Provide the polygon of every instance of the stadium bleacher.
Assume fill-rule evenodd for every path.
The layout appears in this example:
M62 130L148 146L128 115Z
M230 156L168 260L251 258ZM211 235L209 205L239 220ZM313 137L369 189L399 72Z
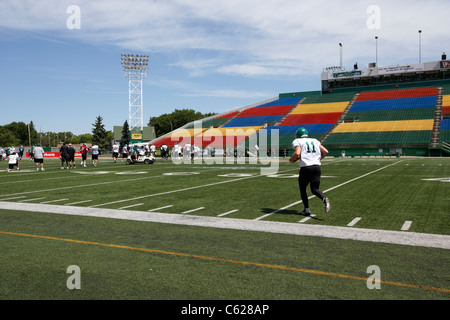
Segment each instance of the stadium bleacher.
M247 142L248 146L248 139L269 123L275 123L279 121L289 113L297 104L303 98L299 97L292 97L290 98L282 98L248 108L243 110L231 112L224 115L220 115L208 120L202 121L202 127L207 130L201 132L202 147L211 147L218 148L232 145L237 146ZM198 135L191 134L192 140L200 141ZM192 128L195 124L191 124L186 128ZM204 126L213 123L208 129ZM217 126L218 122L222 125Z
M262 127L258 126L254 127L226 127L209 129L202 134L202 147L222 148L228 147L232 147L241 145L250 137L256 134Z
M442 112L444 117L449 117L450 115L450 95L444 95L442 101L443 99L442 106Z
M284 149L289 149L299 127L303 127L308 130L309 136L320 140L334 125L341 116L343 112L348 106L350 101L334 101L324 102L320 99L311 99L313 103L309 103L310 100L308 96L303 102L299 104L276 126L269 126L266 128L267 132L267 144L270 145L271 138L269 138L273 129L278 129L279 139L279 146Z
M356 100L346 115L344 122L340 123L326 139L323 143L329 146L397 144L426 144L430 143L433 127L437 96L438 92L437 87L431 88L405 89L361 93Z
M293 98L278 99L271 102L260 105L244 110L238 114L229 122L222 127L239 127L262 126L267 123L280 121L283 117L291 111L302 98L300 97Z
M246 127L261 126L265 123L272 122L280 121L283 116L284 115L274 115L270 116L264 116L242 117L236 117L222 127Z
M328 149L355 148L362 148L414 146L429 147L432 136L436 113L437 100L439 93L438 86L419 86L362 92L358 90L329 94L310 92L287 94L280 94L278 98L266 103L256 104L251 107L232 111L202 120L201 125L202 129L195 131L193 123L187 125L182 137L177 136L175 132L153 142L157 145L166 144L173 146L175 142L189 141L190 136L192 144L201 142L202 147L220 147L232 144L248 147L249 138L256 134L259 142L261 138L265 138L270 149L271 133L278 133L280 149L289 149L299 127L303 127L307 129L311 137L319 139ZM444 82L442 98L442 110L443 118L440 125L440 142L450 142L450 84Z
M441 123L440 132L440 140L441 142L450 143L450 119L443 119Z

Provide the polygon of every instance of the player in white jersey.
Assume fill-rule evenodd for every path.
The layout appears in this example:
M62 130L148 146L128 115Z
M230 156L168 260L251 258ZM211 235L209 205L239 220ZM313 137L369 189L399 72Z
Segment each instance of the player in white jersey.
M330 202L328 198L324 196L323 192L319 189L320 185L321 171L321 160L328 154L328 150L316 139L312 138L308 138L308 133L306 129L302 128L297 130L296 138L292 144L294 152L289 161L293 164L300 159L300 170L298 182L299 184L301 198L304 205L304 211L300 214L307 216L311 215L308 198L306 190L307 186L310 185L311 191L315 196L322 200L325 208L325 212L329 214L330 208Z
M17 167L17 170L20 170L19 165L19 158L20 158L18 154L17 154L13 151L8 157L9 161L8 166L8 172L12 172L15 166Z
M183 153L184 160L185 159L190 159L191 149L191 145L192 144L188 143L184 146Z
M179 145L175 142L174 146L172 150L172 153L171 157L177 159L179 158L181 150Z
M153 144L151 144L149 149L150 153L151 156L154 157L155 157L156 153L156 146Z
M96 166L98 161L99 151L99 147L95 144L93 145L92 145L90 149L92 150L92 163L95 168Z
M39 165L40 163L41 171L45 171L44 166L44 159L45 153L43 149L40 145L40 143L37 143L33 150L33 157L36 167L36 171L39 171Z
M119 155L120 146L116 143L112 146L113 156L114 163L118 162L117 161L117 159Z
M125 144L122 149L122 162L127 158L129 153L128 149L128 145L126 144Z

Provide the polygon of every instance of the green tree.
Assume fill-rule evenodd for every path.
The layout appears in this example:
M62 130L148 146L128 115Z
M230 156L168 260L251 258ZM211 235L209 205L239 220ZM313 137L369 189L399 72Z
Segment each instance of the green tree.
M13 131L12 131L5 126L0 126L0 147L4 147L15 146L19 145L20 143L19 139L17 139Z
M104 127L103 120L102 116L98 116L94 124L91 124L95 127L93 127L92 136L92 144L94 144L98 145L100 151L106 151L111 143L108 140L108 135Z
M92 143L93 135L88 133L84 134L79 135L79 143Z
M5 128L10 130L18 141L18 144L24 145L22 144L28 145L28 125L23 122L13 122L5 126Z
M185 124L211 116L215 115L215 113L211 113L203 114L192 109L175 109L175 111L169 114L163 114L157 117L150 118L148 125L155 127L156 134L158 137L163 135L185 125Z
M111 146L112 146L112 142L114 139L114 133L110 130L106 132L106 139L107 145L106 143L107 148Z
M29 128L30 135L31 145L35 145L36 143L40 142L40 138L38 133L35 128L33 121L30 121ZM27 139L24 143L24 145L28 145L29 143L28 137Z
M120 142L120 146L123 147L124 145L128 145L130 142L131 134L129 128L128 122L126 119L123 125L122 134Z
M75 136L77 135L73 136L66 142L69 142L75 145L78 144L80 144L80 136Z
M42 142L41 146L46 147L56 147L59 141L57 141L57 134L53 132L44 132L42 136Z
M1 131L2 138L0 141L4 141L0 144L8 144L16 146L20 145L24 145L28 146L30 142L29 142L31 137L31 144L35 144L35 143L39 142L39 136L36 130L35 130L33 122L31 120L30 124L26 124L23 122L13 122L4 126L2 132Z
M58 135L59 141L69 143L75 143L72 140L72 139L74 136L75 135L71 132L70 131L66 132L58 132L57 137Z

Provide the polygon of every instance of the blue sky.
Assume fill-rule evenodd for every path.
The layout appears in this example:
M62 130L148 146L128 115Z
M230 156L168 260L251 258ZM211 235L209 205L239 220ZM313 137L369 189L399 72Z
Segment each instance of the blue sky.
M419 42L418 29L422 29L422 61L437 61L445 50L450 54L450 20L447 16L449 7L448 1L367 1L337 0L333 1L265 0L166 0L160 1L138 0L1 0L0 5L0 52L2 77L0 77L0 126L15 121L34 122L37 130L57 132L70 131L75 134L91 133L95 118L100 115L108 131L115 125L122 125L128 118L128 80L124 77L120 62L121 53L149 55L150 70L143 86L144 96L144 125L152 117L183 108L191 108L204 113L213 112L220 113L274 97L285 92L320 90L320 74L325 67L338 65L340 59L339 42L343 42L344 67L351 69L356 61L362 68L375 61L375 35L379 36L378 46L380 66L418 62ZM69 29L73 12L66 9L75 4L79 10L79 29Z

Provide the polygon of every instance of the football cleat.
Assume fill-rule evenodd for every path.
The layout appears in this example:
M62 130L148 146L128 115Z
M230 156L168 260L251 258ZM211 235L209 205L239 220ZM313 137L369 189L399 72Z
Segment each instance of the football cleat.
M300 214L301 215L308 217L312 214L311 213L306 211L307 210L303 210Z
M324 198L323 201L326 214L327 213L329 213L331 208L329 199L328 198Z

